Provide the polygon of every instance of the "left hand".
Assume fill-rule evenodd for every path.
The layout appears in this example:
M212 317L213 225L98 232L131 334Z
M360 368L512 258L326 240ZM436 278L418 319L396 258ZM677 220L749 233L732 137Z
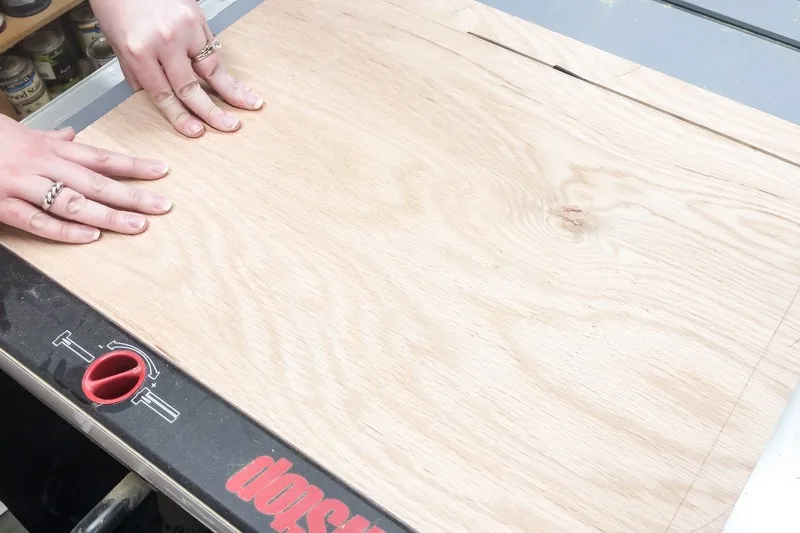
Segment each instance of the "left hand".
M155 181L168 173L167 165L162 161L133 157L74 142L75 132L68 129L50 132L37 131L0 113L0 195L0 226L6 224L35 235L56 241L79 244L91 243L98 239L102 229L129 235L139 234L146 230L149 223L146 215L163 215L171 210L172 200L145 189L117 180L112 177ZM52 193L50 205L45 206L45 198ZM53 189L58 182L62 182L62 189Z
M214 38L197 0L90 0L93 11L104 34L114 49L126 78L134 90L144 89L161 112L177 131L189 137L199 137L205 130L203 122L218 130L229 132L238 130L241 126L240 120L234 115L220 109L203 89L198 80L198 75L226 102L238 108L255 110L262 107L264 101L255 95L240 81L235 80L222 64L217 52L195 64L192 59Z

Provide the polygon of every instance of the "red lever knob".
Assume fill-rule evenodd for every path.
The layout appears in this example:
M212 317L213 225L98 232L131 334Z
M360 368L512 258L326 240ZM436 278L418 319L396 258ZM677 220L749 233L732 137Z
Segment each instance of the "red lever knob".
M147 367L142 357L136 353L128 350L117 350L108 353L98 358L89 365L82 379L82 390L89 399L95 403L104 405L120 403L131 397L141 386L147 376Z

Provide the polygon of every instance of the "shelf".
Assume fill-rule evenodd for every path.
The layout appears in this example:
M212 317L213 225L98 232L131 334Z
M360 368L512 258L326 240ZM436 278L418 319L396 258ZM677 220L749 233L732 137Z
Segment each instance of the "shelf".
M4 15L6 22L6 28L0 34L0 53L4 52L38 29L51 22L74 7L80 4L84 0L52 0L51 5L43 11L31 17L15 18Z

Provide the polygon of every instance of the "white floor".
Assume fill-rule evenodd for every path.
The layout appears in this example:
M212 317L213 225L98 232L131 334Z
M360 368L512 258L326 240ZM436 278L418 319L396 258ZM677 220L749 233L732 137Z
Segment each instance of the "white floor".
M26 531L12 515L8 511L6 506L0 501L0 533L26 533Z
M27 533L25 529L21 525L10 513L6 512L0 518L0 533Z

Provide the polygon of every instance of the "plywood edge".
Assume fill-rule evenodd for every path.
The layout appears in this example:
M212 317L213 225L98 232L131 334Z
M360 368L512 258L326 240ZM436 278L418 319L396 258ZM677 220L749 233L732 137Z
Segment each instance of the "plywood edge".
M493 41L551 66L559 66L590 82L731 139L751 148L800 166L800 127L785 120L615 55L473 0L384 0L389 3L433 20L451 28Z

